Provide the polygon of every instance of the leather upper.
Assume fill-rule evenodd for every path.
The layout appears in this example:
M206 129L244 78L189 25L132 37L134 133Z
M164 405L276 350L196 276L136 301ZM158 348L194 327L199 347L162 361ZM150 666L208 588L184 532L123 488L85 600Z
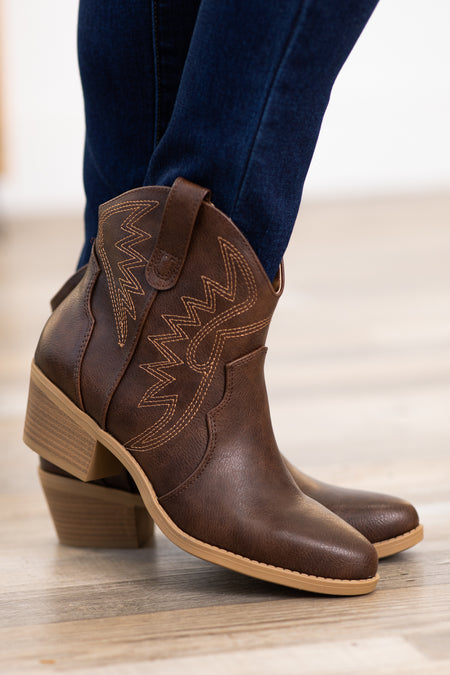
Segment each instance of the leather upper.
M342 520L299 490L279 453L272 431L263 374L266 332L283 286L282 271L272 285L254 252L236 226L208 201L208 191L179 178L172 188L148 187L132 190L100 207L98 235L83 279L58 305L45 327L36 352L36 365L70 398L119 441L133 455L147 475L166 512L183 531L207 543L266 564L333 579L366 579L376 574L377 554L367 540Z

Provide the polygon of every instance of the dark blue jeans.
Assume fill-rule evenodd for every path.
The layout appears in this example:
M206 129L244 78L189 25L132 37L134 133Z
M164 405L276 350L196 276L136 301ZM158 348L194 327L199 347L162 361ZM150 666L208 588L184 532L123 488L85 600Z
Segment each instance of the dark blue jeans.
M86 113L86 140L84 174L86 197L86 243L79 264L86 262L92 238L96 235L98 205L126 190L143 185L169 185L180 175L211 189L214 203L233 219L255 249L270 278L274 276L292 233L306 177L334 80L375 7L377 0L192 0L81 0L79 15L79 58Z

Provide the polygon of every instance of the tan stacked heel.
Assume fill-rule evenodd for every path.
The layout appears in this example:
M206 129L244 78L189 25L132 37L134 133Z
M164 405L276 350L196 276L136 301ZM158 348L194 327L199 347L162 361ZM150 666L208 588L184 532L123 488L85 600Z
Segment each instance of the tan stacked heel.
M90 433L88 428L80 423L78 419L80 411L55 387L47 379L33 362L31 372L27 411L24 429L24 442L41 456L83 481L97 480L120 473L123 467L120 461L95 438L95 433Z
M112 548L137 548L143 546L153 533L153 523L139 495L89 483L85 483L44 471L40 468L39 473L41 483L55 527L60 542L67 545L81 547Z

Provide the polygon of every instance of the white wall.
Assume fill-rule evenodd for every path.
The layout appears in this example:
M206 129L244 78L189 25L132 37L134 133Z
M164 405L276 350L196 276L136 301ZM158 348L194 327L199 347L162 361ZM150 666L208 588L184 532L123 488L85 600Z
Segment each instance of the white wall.
M306 186L305 195L316 196L383 193L397 191L450 189L450 39L450 3L446 0L382 0L343 70L335 86ZM59 212L81 210L83 202L81 175L83 132L82 100L76 61L76 28L77 0L3 0L4 81L7 140L7 173L1 180L2 208L11 214Z
M316 195L450 189L450 2L446 0L381 0L338 78L335 85L306 185L306 194Z
M83 105L76 58L76 29L78 0L3 0L2 33L4 40L4 79L6 125L6 173L2 180L2 207L10 214L76 211L83 207L83 196L81 170L84 132L83 127Z

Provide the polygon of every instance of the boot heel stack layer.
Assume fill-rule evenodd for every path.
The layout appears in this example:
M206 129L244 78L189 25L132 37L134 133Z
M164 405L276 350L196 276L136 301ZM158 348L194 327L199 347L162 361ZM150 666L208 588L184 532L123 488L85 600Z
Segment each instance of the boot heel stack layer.
M83 481L91 481L118 474L123 468L119 460L100 443L75 418L73 412L74 407L45 377L33 363L32 367L24 432L24 442L41 456Z
M80 547L115 548L137 548L145 544L153 532L153 522L149 516L139 495L89 483L85 483L38 469L41 483L60 543Z

